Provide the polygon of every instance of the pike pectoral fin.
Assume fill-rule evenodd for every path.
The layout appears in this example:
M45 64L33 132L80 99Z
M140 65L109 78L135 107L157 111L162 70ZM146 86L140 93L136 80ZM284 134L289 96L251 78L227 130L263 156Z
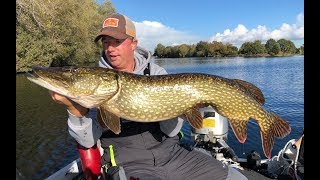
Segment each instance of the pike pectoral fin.
M103 106L99 106L98 109L97 118L99 122L103 127L107 127L108 128L113 132L116 134L119 134L121 132L120 125L120 117L119 117L112 113L106 110L107 109Z
M203 119L199 110L200 109L193 107L195 108L192 108L186 112L184 114L186 118L189 122L191 126L197 129L203 128L202 127L203 121Z
M247 129L248 119L246 120L242 120L228 119L231 127L235 135L239 142L244 143L246 141L247 135Z

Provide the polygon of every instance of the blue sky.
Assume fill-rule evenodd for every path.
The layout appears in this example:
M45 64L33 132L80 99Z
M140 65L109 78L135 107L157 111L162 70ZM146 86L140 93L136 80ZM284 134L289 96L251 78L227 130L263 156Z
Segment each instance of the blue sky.
M283 38L293 41L298 48L304 43L304 0L268 0L264 1L258 0L164 0L111 0L114 6L118 12L128 16L136 24L137 37L139 45L153 52L158 43L168 46L182 44L194 44L200 41L219 41L225 43L230 43L238 47L244 42L248 42L261 39L263 43L270 38L277 40Z

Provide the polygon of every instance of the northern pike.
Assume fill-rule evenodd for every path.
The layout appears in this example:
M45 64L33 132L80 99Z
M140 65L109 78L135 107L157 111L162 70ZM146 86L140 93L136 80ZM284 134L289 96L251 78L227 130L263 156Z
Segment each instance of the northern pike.
M51 67L45 68L37 67L27 74L28 79L41 86L65 96L77 103L87 108L92 108L94 107L98 109L98 118L103 126L108 128L116 134L120 134L120 118L132 121L141 122L153 122L166 120L180 116L184 116L194 128L202 128L202 121L203 119L199 110L199 105L211 105L221 115L227 118L232 129L239 142L244 143L247 137L247 125L250 118L257 121L259 126L263 150L266 157L270 158L272 149L274 142L274 137L284 137L291 132L290 125L284 120L273 112L265 110L263 106L265 99L260 89L251 83L238 79L230 79L214 75L201 73L187 73L147 76L134 74L101 67Z

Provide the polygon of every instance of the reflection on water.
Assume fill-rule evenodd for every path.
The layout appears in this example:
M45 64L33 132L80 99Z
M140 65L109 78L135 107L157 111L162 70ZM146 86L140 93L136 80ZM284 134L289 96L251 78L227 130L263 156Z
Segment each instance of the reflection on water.
M165 68L170 73L192 72L213 74L229 78L243 79L254 84L260 88L264 94L266 100L265 107L275 112L286 120L291 124L292 132L282 140L276 138L273 152L273 156L290 138L298 138L302 133L304 126L304 77L303 56L295 57L267 58L184 58L176 59L172 58L160 59L154 59L154 62ZM30 179L43 179L58 170L78 157L77 151L74 141L69 135L67 131L67 114L63 106L54 102L48 94L48 91L27 80L23 75L16 75L16 167L22 174ZM255 148L262 155L261 141L258 127L254 121L250 121L248 128L248 135L246 143L243 145L238 142L230 129L228 139L230 145L235 151L240 157ZM183 128L187 131L190 127L186 124Z
M65 165L77 157L77 154L74 142L67 133L66 109L53 101L50 97L47 90L29 81L22 75L17 75L16 78L16 166L23 175L31 179L42 179L46 177Z

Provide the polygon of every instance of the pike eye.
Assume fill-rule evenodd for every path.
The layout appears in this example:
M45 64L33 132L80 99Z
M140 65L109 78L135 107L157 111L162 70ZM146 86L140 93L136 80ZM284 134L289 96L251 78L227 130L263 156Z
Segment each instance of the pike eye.
M62 73L63 76L68 77L72 76L72 72L66 72Z

